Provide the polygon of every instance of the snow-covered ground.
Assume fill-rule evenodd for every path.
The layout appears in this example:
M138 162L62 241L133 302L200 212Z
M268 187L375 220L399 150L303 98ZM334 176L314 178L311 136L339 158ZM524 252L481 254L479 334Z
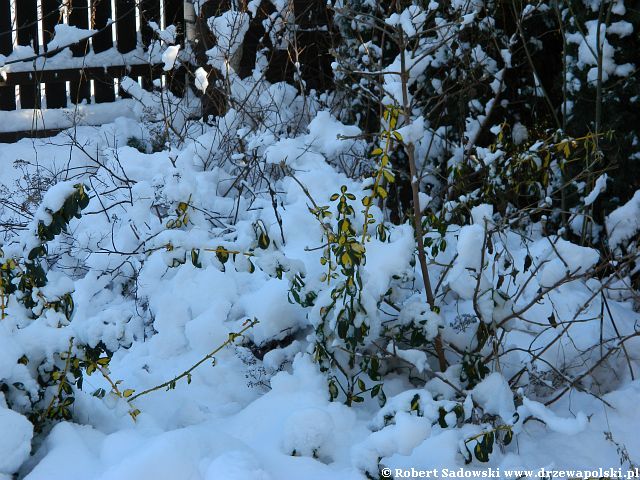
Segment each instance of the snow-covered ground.
M260 322L193 372L169 390L161 389L131 401L113 395L108 381L98 373L85 377L82 391L74 388L73 421L61 421L43 436L36 436L31 450L32 427L24 417L6 407L4 394L0 394L0 478L9 479L14 472L29 480L146 479L199 480L364 479L386 466L396 478L436 469L441 478L451 471L505 472L510 469L549 470L620 468L623 474L639 461L640 383L629 375L639 372L640 346L632 337L590 380L545 408L544 386L552 387L552 367L576 378L602 352L591 348L599 339L632 335L640 318L629 299L612 286L578 277L598 261L597 251L541 236L534 225L527 237L510 231L500 235L488 259L481 253L485 222L491 222L492 208L483 205L474 210L471 225L449 226L447 249L436 256L432 276L442 278L441 313L436 320L423 313L420 274L413 265L413 230L407 225L391 227L389 242L372 239L367 245L367 263L363 270L364 300L373 302L372 322L384 320L372 300L384 295L394 276L410 279L395 297L403 306L400 322L423 316L432 330L441 321L444 342L462 350L472 345L481 320L500 322L571 272L577 277L540 299L520 317L506 320L503 349L511 349L479 384L465 392L457 366L434 378L435 362L418 349L396 350L392 343L383 351L394 352L428 383L414 386L395 372L385 377L386 406L364 394L364 401L352 407L330 400L326 376L311 359L312 314L287 299L293 274L305 271L308 284L315 285L325 269L318 260L322 229L308 209L309 199L299 182L320 205L331 205L330 198L343 184L360 199L364 194L363 184L345 177L325 160L361 148L355 140L337 140L336 135L352 136L358 133L321 110L301 135L280 140L244 132L228 121L224 131L240 139L275 169L282 161L295 171L295 178L273 174L274 202L265 183L241 196L224 195L236 179L230 172L249 158L219 163L222 147L220 126L193 125L190 133L195 139L178 148L147 154L126 145L130 138L149 139L144 125L126 117L101 127L76 127L73 139L66 132L52 139L26 140L0 147L0 183L15 192L25 172L70 185L85 180L92 198L82 218L72 220L68 233L52 244L49 254L56 256L45 295L73 291L75 309L70 323L52 313L30 321L16 302L8 304L6 317L0 323L0 383L22 383L26 392L35 390L34 367L67 350L71 337L79 344L94 346L100 341L113 353L108 376L136 394L177 376L256 318ZM483 431L480 423L468 422L476 407L512 426L515 436L509 446L496 446L488 463L464 463L464 441ZM493 285L503 273L495 256L502 250L516 265L533 264L503 281L506 300L480 295L480 305L474 305L477 268L484 270L477 285ZM20 252L34 220L3 205L2 219L27 222L19 236L4 239L4 255ZM524 366L539 374L540 397L533 390L512 392L507 382ZM292 335L293 341L256 359L247 341L260 345ZM188 202L189 221L179 228L166 228L180 202ZM223 265L212 250L220 246L254 255L240 255ZM271 243L266 249L256 248L256 235L264 227ZM536 362L521 350L550 344ZM460 425L451 410L462 393L464 408ZM35 211L40 202L15 195L12 200ZM638 229L623 211L608 220ZM28 409L13 389L8 395L18 411ZM612 319L598 320L605 296ZM52 207L59 199L54 191L44 196L44 205ZM199 267L189 260L192 249L199 249ZM441 408L450 409L443 426L439 420ZM26 353L33 368L17 362ZM107 392L103 399L91 395L102 387ZM462 325L479 311L484 318ZM560 329L572 329L553 344ZM130 414L133 407L140 412L134 421Z

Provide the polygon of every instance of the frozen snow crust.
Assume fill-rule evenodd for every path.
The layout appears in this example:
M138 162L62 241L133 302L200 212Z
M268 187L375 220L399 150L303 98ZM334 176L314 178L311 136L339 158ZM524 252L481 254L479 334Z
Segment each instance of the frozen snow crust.
M423 310L419 287L399 289L394 299L404 306L398 322L424 321L432 339L439 328L445 341L462 350L474 344L480 323L500 322L569 272L577 277L540 298L522 317L507 320L506 347L514 351L502 358L500 369L466 390L457 365L434 377L437 365L420 350L402 350L391 341L386 350L429 382L417 389L402 376L391 372L385 380L386 405L370 399L353 408L329 400L326 377L311 360L311 316L286 298L293 272L304 272L310 284L324 271L313 248L321 228L307 210L308 198L297 183L287 176L277 181L282 233L268 196L233 199L221 195L231 178L228 164L203 170L204 156L217 149L218 135L209 127L181 149L146 155L124 144L141 127L127 118L98 129L78 128L83 142L101 153L105 165L124 171L132 187L101 199L95 190L84 216L72 223L70 232L52 243L48 252L69 260L82 257L84 267L75 273L52 266L48 296L72 290L76 309L70 323L63 325L47 317L29 321L14 301L0 325L0 381L35 389L29 370L17 361L24 355L48 362L67 347L70 336L91 347L101 342L114 353L109 368L111 378L138 392L174 377L240 329L247 318L260 321L245 337L258 346L293 335L294 341L257 359L247 346L228 347L216 355L216 366L208 364L193 372L191 383L179 382L173 390L155 392L134 401L141 413L133 423L127 402L108 393L103 399L90 395L99 388L111 389L101 375L86 376L83 390L76 390L72 422L58 423L29 456L32 427L24 417L0 404L0 473L22 472L28 480L149 478L202 479L365 478L383 466L402 469L464 468L593 468L619 465L616 447L605 439L605 430L631 452L640 448L635 431L639 385L626 379L626 367L617 368L620 378L602 382L608 408L591 394L572 392L549 409L543 405L545 388L513 394L507 382L530 358L519 353L518 345L547 345L558 331L547 326L553 313L556 322L593 317L601 307L597 301L582 307L599 285L578 278L598 262L598 252L557 239L538 237L526 242L520 234L506 232L492 255L507 245L515 263L536 271L519 298L496 300L480 295L480 321L475 315L473 296L485 225L491 222L492 208L485 206L473 209L474 224L450 227L446 237L450 247L437 255L438 264L454 263L442 279L448 290L439 316ZM278 142L249 137L270 162L287 161L296 167L296 177L320 204L329 204L329 197L341 184L360 197L364 186L345 177L324 160L362 147L352 141L331 141L331 136L349 129L321 110L301 135ZM391 277L414 278L412 229L392 226L387 244L374 239L367 245L367 262L364 272L365 294L377 299L392 285ZM601 330L599 322L574 322L572 331L543 352L531 370L543 379L560 357L565 372L579 372ZM479 412L509 426L519 441L493 451L488 463L465 464L465 441L488 431L489 422L467 422ZM608 300L621 335L631 334L638 316L626 301ZM52 189L35 215L37 220L61 205L72 188L64 181ZM38 150L52 169L70 154L69 146L38 140ZM186 228L165 227L180 201L193 205ZM30 142L2 146L2 156L27 160L35 154ZM216 253L203 251L217 246L255 254L222 264ZM114 209L111 215L98 214L102 200L114 205L131 193L134 202ZM71 165L83 169L93 162L83 152L71 149ZM481 275L481 286L492 285L500 273L496 262ZM256 221L271 239L268 248L256 248ZM211 211L226 219L239 208L235 225L212 220ZM199 269L188 260L191 249L201 249ZM374 326L387 318L373 307L369 321ZM636 366L638 346L627 342L631 362ZM27 411L15 392L9 392L15 409ZM2 180L9 184L14 173L2 163ZM529 278L523 270L511 279L516 284ZM17 249L13 241L5 242L5 255ZM114 232L113 242L102 243L107 232ZM612 326L604 325L604 335L612 335ZM130 276L134 270L140 272L133 283ZM167 212L161 221L158 210Z

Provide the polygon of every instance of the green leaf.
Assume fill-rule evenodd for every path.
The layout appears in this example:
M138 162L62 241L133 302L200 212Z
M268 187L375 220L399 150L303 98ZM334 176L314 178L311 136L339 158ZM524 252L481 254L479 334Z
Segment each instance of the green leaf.
M196 249L192 249L191 252L191 261L193 266L197 268L201 268L202 266L201 262L199 260L199 256L200 252Z
M385 169L385 170L382 171L384 178L388 181L386 182L393 183L395 180L395 176L390 171Z
M503 440L502 442L505 446L510 444L513 438L513 432L510 427L509 429L506 429L504 435Z
M388 194L387 195L387 191L381 186L378 186L376 190L376 195L383 199L386 199Z
M489 461L489 457L486 448L484 444L484 438L482 442L477 442L474 448L474 453L478 461L485 463Z
M439 407L439 414L438 423L440 427L444 429L448 427L448 425L445 418L447 414L447 412L443 407Z
M217 247L216 252L216 256L221 263L224 264L228 261L229 257L229 252L228 254L227 250L222 247Z
M335 400L338 396L339 394L338 389L336 385L334 380L331 380L328 387L331 401Z
M347 336L349 328L349 323L345 320L338 322L338 336L344 340Z
M382 385L381 384L377 384L372 388L370 393L371 397L372 398L376 397L379 393Z
M420 396L419 394L415 394L411 401L411 408L410 406L411 411L419 411L420 405Z
M107 366L109 363L111 359L108 357L102 357L97 360L96 363L102 366Z
M464 445L465 449L465 452L460 452L462 453L464 458L465 464L468 464L472 462L473 458L473 456L470 450L469 449L468 445L465 441Z
M258 247L264 250L265 250L269 247L270 243L270 239L268 235L263 231L262 230L260 236L259 234L258 243Z
M101 388L99 388L91 395L101 399L106 395L106 393L105 389Z
M488 454L492 453L493 452L493 448L495 437L494 431L490 431L484 437L486 449Z

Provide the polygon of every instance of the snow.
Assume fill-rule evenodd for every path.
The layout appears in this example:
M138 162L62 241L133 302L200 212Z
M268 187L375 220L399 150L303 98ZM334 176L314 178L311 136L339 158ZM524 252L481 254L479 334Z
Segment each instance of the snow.
M409 125L406 125L396 130L401 136L403 140L406 144L416 144L424 135L425 125L424 118L421 116L416 119Z
M167 131L163 106L177 107L170 94L144 91L134 79L122 79L121 86L132 98L109 105L81 105L74 109L2 112L2 125L25 125L32 120L75 129L49 139L31 139L0 147L0 191L12 192L18 211L0 205L0 221L26 225L2 238L2 260L22 254L40 220L47 223L79 182L86 182L92 199L82 217L48 245L47 285L32 292L40 315L26 308L16 294L6 295L6 317L0 320L0 382L8 391L0 396L0 478L14 475L29 480L185 478L190 479L376 479L381 467L404 470L446 468L466 474L491 468L579 468L620 465L622 445L634 456L640 451L637 374L640 346L635 326L640 322L630 276L590 275L601 258L600 251L558 237L532 217L512 226L500 207L475 191L456 198L439 169L470 159L491 175L509 159L509 151L473 146L492 110L492 103L473 98L462 108L471 111L456 130L464 138L452 146L445 123L434 130L418 107L397 125L405 144L414 144L419 172L410 181L419 188L419 206L448 221L442 230L425 215L426 238L440 247L425 249L436 306L428 305L411 221L392 222L382 201L364 210L375 162L368 155L377 139L353 124L340 108L341 98L315 92L299 95L298 86L263 81L261 67L242 80L235 72L245 34L261 3L254 0L242 11L229 11L208 20L217 42L207 54L226 79L229 110L204 122L189 119L196 110L189 97L178 107ZM448 57L473 58L483 90L499 94L505 70L490 55L501 55L508 68L511 52L488 52L469 43L446 51L432 48L451 32L492 27L484 18L484 2L457 0L394 12L385 22L413 37L407 56L409 102L422 102L423 86L442 92L447 83L431 74L448 66ZM355 327L368 327L347 382L335 364L350 353L335 333L339 309L327 310L343 282L322 280L328 268L319 261L329 238L324 228L337 228L336 202L330 199L343 187L350 195L357 242L364 236L365 210L373 221L363 244L367 260L360 266ZM38 377L65 364L60 357L73 339L72 353L83 356L85 347L106 346L112 358L104 371L83 376L83 389L74 388L73 418L35 435L26 415L39 392ZM640 194L610 214L605 220L611 250L622 247L640 232ZM465 443L496 427L514 429L514 443L496 446L488 464L464 462ZM189 55L191 47L174 45L176 30L153 27L160 39L149 52L137 51L128 60L156 59L170 69ZM404 104L398 56L385 65L380 84L386 104ZM593 70L594 25L588 25L587 38L570 38L578 48L580 68ZM513 143L534 152L547 147L517 121L510 130ZM139 394L189 371L189 377L129 401L111 392L110 380ZM302 292L316 295L314 304L305 308L292 300L292 280L304 279ZM607 174L601 175L583 200L588 207L607 194ZM628 67L615 65L615 50L604 40L605 74L623 75ZM317 362L320 326L336 356L325 364ZM266 26L289 22L288 2L278 0ZM68 293L76 304L70 320L51 305ZM383 379L369 377L359 363L380 358ZM604 33L621 37L633 34L627 22L613 22ZM432 345L440 338L449 366L441 372ZM195 71L195 87L204 93L209 86L207 70ZM27 180L47 184L42 198L23 186ZM57 42L79 38L80 31L56 29ZM112 51L86 57L108 65L117 55ZM472 379L469 370L484 361L490 371ZM330 215L319 222L308 210L326 206ZM339 401L330 401L329 378L338 382ZM547 407L561 384L575 387ZM274 28L274 44L283 45L291 38ZM65 52L51 61L58 65L75 65ZM442 24L442 7L460 21ZM384 223L388 238L376 235L375 224ZM352 407L344 404L346 388L353 388ZM543 208L552 206L550 190L542 195ZM15 51L13 59L33 53L27 48ZM43 398L45 404L57 391L53 384ZM235 334L255 319L257 323L237 338ZM10 64L3 71L17 71L25 65ZM218 247L234 252L225 260ZM607 362L589 371L606 354ZM104 388L104 399L91 394ZM602 434L610 431L615 444Z
M528 139L529 134L527 128L519 122L518 122L513 125L511 132L512 137L514 144L518 145L524 142Z
M519 412L522 414L528 413L543 421L550 430L570 436L575 435L585 430L587 423L587 417L583 412L579 412L574 418L561 418L544 406L542 403L524 398L523 401L524 412Z
M319 111L316 116L308 125L309 133L307 138L313 145L317 147L318 151L329 157L332 157L338 154L346 151L353 146L353 140L343 140L338 137L355 137L361 133L360 129L354 126L348 126L343 124L331 116L330 112L326 111Z
M195 85L197 89L204 93L209 85L208 78L208 74L204 68L200 67L195 71Z
M388 25L396 27L401 27L405 34L409 37L413 37L425 22L427 18L426 13L419 7L415 5L411 5L401 12L400 14L394 13L387 18L384 22Z
M423 298L418 298L406 302L399 315L399 321L403 324L407 325L412 323L415 325L422 325L423 332L427 338L431 339L436 337L439 331L439 327L443 326L443 320L441 316L434 312L430 311L426 303ZM417 358L422 359L421 354ZM414 365L419 365L413 362Z
M209 27L216 39L217 44L207 51L210 64L225 74L232 70L235 62L234 57L239 50L243 42L245 35L249 28L250 18L249 14L231 10L223 13L220 16L208 18L207 22Z
M597 80L598 51L602 51L602 80L607 81L612 74L621 77L627 77L634 69L632 64L617 65L615 61L615 49L609 42L607 38L608 33L624 36L631 33L625 25L615 23L611 31L604 23L599 23L598 20L590 20L585 22L586 31L584 35L580 33L567 34L567 42L578 45L578 67L581 68L595 67L588 69L587 80L594 84ZM600 39L600 45L597 44L598 35Z
M67 198L75 192L74 182L70 181L65 182L60 182L51 187L46 193L39 207L34 216L34 223L42 222L46 225L50 225L52 218L50 214L61 209Z
M484 225L477 224L462 227L459 232L457 244L458 262L456 262L446 278L446 282L450 288L456 292L461 298L472 299L476 286L476 276L480 270L485 232Z
M430 369L428 362L426 353L420 350L414 349L406 349L406 350L395 348L393 344L390 343L387 347L387 352L398 357L412 365L414 365L419 373L423 373L425 371Z
M4 121L0 123L0 132L28 131L35 127L39 129L62 129L69 128L75 125L85 126L90 125L99 125L112 122L119 117L139 118L137 102L127 99L122 99L114 103L94 104L88 105L80 104L69 108L51 109L24 109L7 112L3 112Z
M552 258L541 268L540 284L544 287L550 287L566 278L577 276L585 272L594 266L599 259L599 253L594 249L587 247L578 246L562 239L557 239L553 245L553 250L558 253L556 258Z
M335 429L331 415L324 410L317 408L307 408L295 411L288 417L283 427L283 449L285 454L292 454L294 451L296 455L311 457L322 457L331 451L331 438L332 434Z
M487 413L500 416L507 423L511 422L516 411L513 398L513 394L507 382L501 374L494 372L482 380L473 390L471 394L473 399L482 406Z
M604 174L599 176L596 181L593 188L589 194L585 197L584 202L585 206L589 206L593 204L600 194L606 191L606 183L608 179L608 174Z
M640 190L638 190L628 202L616 209L607 216L605 223L608 235L609 246L613 249L617 249L635 236L640 230Z
M353 148L355 142L351 139L342 137L354 137L360 134L360 129L353 126L346 126L337 120L327 111L320 111L308 125L309 133L297 138L286 138L269 147L264 151L267 163L279 164L283 162L293 165L299 164L305 161L309 161L313 158L319 161L325 156L332 157L345 152Z
M471 216L474 224L483 225L484 227L485 221L491 222L493 215L493 205L483 204L473 207L471 210Z
M0 435L0 474L10 475L18 471L23 462L28 458L31 451L31 441L33 434L33 427L29 421L23 416L18 413L11 410L0 404L0 431L2 431L2 435ZM1 396L0 400L4 400Z
M97 53L90 51L84 56L74 57L70 49L66 49L50 57L39 57L33 60L25 61L19 61L36 56L31 46L16 46L11 54L0 61L0 75L13 72L30 72L36 70L80 69L93 67L97 67L144 65L161 63L161 53L160 48L152 48L146 51L140 46L130 52L124 53L119 52L116 47Z
M163 68L165 71L169 71L173 69L175 65L179 51L180 51L180 45L171 45L166 48L162 55L162 61L164 64Z
M420 210L423 211L428 207L432 199L432 197L423 192L419 192L419 196Z
M124 145L131 134L142 135L142 125L124 118L100 128L77 127L81 140L113 167L126 158L127 177L137 182L131 191L137 202L116 220L99 215L85 215L71 225L78 249L112 247L100 239L113 229L116 247L133 252L140 245L129 224L155 235L145 246L154 253L131 258L142 263L135 290L153 316L143 317L135 299L122 295L123 284L98 269L115 269L122 261L114 254L92 254L85 260L93 269L80 278L54 270L43 293L50 299L71 290L77 308L69 328L55 328L59 319L49 316L22 328L19 315L0 322L0 378L23 383L28 390L36 389L28 369L17 361L28 350L33 363L67 347L70 336L91 346L101 341L115 353L109 367L111 377L139 392L179 374L238 330L245 320L254 317L261 321L244 336L258 346L283 339L291 332L298 332L291 343L267 353L261 362L244 346L228 347L215 355L215 367L209 361L193 373L191 384L181 380L174 390L155 392L134 402L141 412L135 423L130 420L127 403L109 394L102 401L90 395L96 388L110 388L98 373L86 378L86 391L75 392L74 421L58 423L28 461L31 431L25 418L3 407L0 418L9 417L19 433L3 438L18 455L5 469L11 473L18 468L27 480L150 478L270 478L363 479L365 471L377 473L379 464L392 468L464 468L459 451L460 442L478 432L476 425L444 429L438 423L440 406L446 409L445 422L454 426L455 387L463 390L459 369L453 368L428 382L418 390L393 377L385 381L387 404L382 408L366 394L362 408L329 402L326 378L311 360L307 335L313 326L300 307L286 301L291 276L301 270L312 285L323 270L313 249L321 239L321 229L308 212L309 199L290 177L278 184L286 235L283 243L268 199L240 220L232 236L224 232L229 226L206 228L207 218L193 210L190 229L166 229L152 206L156 197L171 206L192 196L190 202L218 212L234 212L234 202L217 194L229 177L220 169L205 171L197 167L209 148L217 151L217 137L209 132L177 150L146 154ZM493 465L572 466L573 460L560 452L583 440L601 453L597 462L618 461L614 451L609 455L601 432L607 428L600 401L584 394L574 419L565 403L547 409L538 399L525 396L517 410L507 381L522 365L523 358L516 353L504 356L503 373L493 372L466 393L465 419L478 407L510 424L518 411L519 451L509 448L492 459ZM473 206L469 225L451 226L445 236L449 246L437 259L444 264L455 259L444 280L446 299L440 314L428 310L423 291L393 293L401 308L397 318L400 325L421 325L426 339L442 333L444 341L459 348L473 347L478 324L472 300L479 272L481 292L490 291L495 279L493 259L503 243L494 243L494 253L485 252L486 268L480 264L486 221L491 227L495 211L490 204ZM267 160L277 162L284 157L321 205L343 184L360 197L362 185L337 172L326 160L360 149L356 139L337 139L337 135L356 137L359 132L321 109L295 137L279 139L266 136L250 141ZM520 269L528 251L535 265L544 262L523 296L515 302L484 292L478 305L484 321L496 321L530 300L540 285L547 285L570 271L580 275L599 260L597 251L559 239L539 238L523 245L521 237L508 235L503 240ZM378 310L377 301L389 288L389 278L422 281L411 263L414 257L413 231L409 224L393 227L387 244L374 238L367 245L367 262L363 270L363 300L374 328L381 328L384 317ZM264 221L273 245L250 258L257 271L249 274L244 255L221 266L213 253L201 251L201 269L188 263L171 268L172 260L182 258L192 249L221 245L247 252L255 240L253 225L257 217ZM524 320L547 318L555 304L558 321L570 317L598 285L573 282L523 315ZM545 362L561 354L568 363L575 362L599 335L599 326L580 321L572 327L572 337L544 355ZM416 374L431 376L438 366L424 350L395 343L384 344L385 353ZM508 345L542 345L556 330L537 330L518 318L507 335ZM46 195L34 218L47 220L46 211L59 208L76 181L60 181ZM70 159L61 134L55 142L34 141L53 165ZM627 304L611 298L609 304L622 332L631 332L636 315ZM607 413L616 436L635 446L633 425L620 412ZM33 161L33 142L22 141L2 151ZM606 400L621 406L638 395L632 382L626 395L607 395ZM70 156L74 169L95 164L75 149ZM458 315L468 315L468 322L453 336L450 327ZM421 417L409 409L411 399L419 394ZM16 172L2 169L2 182L14 182ZM579 319L597 316L598 304L587 308ZM88 211L99 211L99 200L93 196ZM515 283L525 283L526 273L517 273ZM176 247L170 252L160 248L169 241ZM523 422L529 414L545 422ZM283 267L282 279L274 276Z
M365 441L353 446L354 466L364 471L372 473L378 471L377 460L381 457L390 457L396 454L407 456L431 434L431 424L426 418L415 417L405 412L398 412L395 417L395 424L389 426L372 433Z
M177 29L175 25L169 25L166 29L162 30L156 22L150 21L149 26L160 39L167 44L170 45L175 44Z
M96 30L84 29L80 29L74 26L63 24L59 24L54 26L54 37L47 45L48 51L56 49L67 47L75 44L82 40L87 39L96 32Z

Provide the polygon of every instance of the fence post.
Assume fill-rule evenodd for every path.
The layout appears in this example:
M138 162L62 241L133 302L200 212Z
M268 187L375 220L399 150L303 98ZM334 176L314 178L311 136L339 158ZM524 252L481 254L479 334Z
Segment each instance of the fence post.
M43 38L43 43L45 51L47 51L47 43L53 39L55 31L55 25L62 23L60 8L61 0L41 0L42 10ZM45 84L45 90L46 104L47 108L62 108L67 107L66 82L49 82Z
M92 28L101 31L92 37L93 52L98 53L111 49L113 46L112 27L106 27L108 20L112 19L111 0L93 0L91 3L91 8ZM111 102L115 100L114 85L113 78L106 73L103 75L96 75L94 81L94 93L96 103Z
M11 15L11 0L0 0L0 54L6 56L10 55L13 49ZM0 87L0 110L15 110L16 106L15 97L15 89L12 85L8 87Z
M16 3L17 35L18 45L32 46L35 53L39 53L38 30L38 12L36 0L21 0ZM20 103L22 109L36 108L40 108L40 91L38 83L34 82L30 84L20 85Z

